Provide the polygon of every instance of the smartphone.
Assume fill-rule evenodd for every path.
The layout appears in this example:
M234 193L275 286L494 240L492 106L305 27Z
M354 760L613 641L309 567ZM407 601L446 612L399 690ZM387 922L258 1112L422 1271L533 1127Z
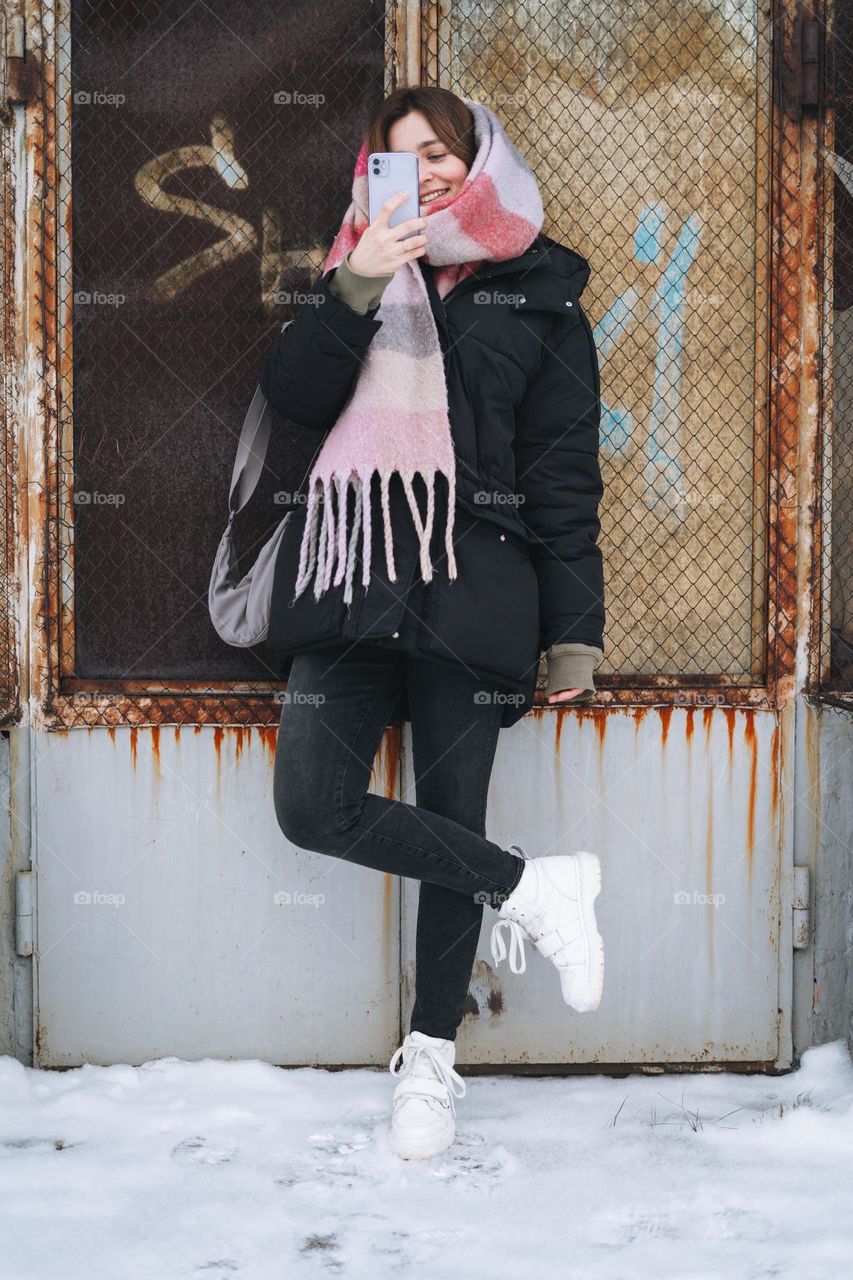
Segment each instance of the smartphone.
M388 226L393 227L405 221L419 216L419 168L417 155L412 152L399 151L387 153L370 153L368 157L368 194L369 220L371 224L376 220L382 204L393 195L407 189L410 193L404 204L392 212ZM402 238L421 233L415 231Z

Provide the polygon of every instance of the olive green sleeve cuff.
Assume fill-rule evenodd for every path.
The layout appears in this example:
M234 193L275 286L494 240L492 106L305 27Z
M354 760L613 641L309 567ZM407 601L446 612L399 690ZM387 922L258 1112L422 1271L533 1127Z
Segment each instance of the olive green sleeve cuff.
M384 289L394 277L394 273L377 277L369 277L358 275L351 270L348 264L349 253L335 271L329 283L329 290L360 315L379 307Z
M595 692L594 671L603 660L603 649L578 642L567 642L552 645L547 652L548 662L548 672L546 688L546 696L574 688ZM577 695L577 701L583 700L581 695Z

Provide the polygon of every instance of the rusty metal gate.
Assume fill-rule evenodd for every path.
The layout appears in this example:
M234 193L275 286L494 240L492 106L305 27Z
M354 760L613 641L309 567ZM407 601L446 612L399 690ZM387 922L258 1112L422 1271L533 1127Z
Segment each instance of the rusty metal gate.
M22 746L14 762L33 779L17 853L23 919L32 907L37 1065L204 1055L257 1056L281 1063L383 1062L405 1028L412 997L416 885L293 850L274 823L271 770L283 685L268 652L228 650L210 628L206 580L222 528L235 441L264 354L322 263L349 199L350 170L367 114L384 93L403 83L434 83L490 104L538 173L548 232L591 260L586 304L601 364L607 646L594 705L564 711L542 705L501 738L490 797L489 836L543 853L598 849L606 875L600 915L609 956L603 1007L580 1019L565 1009L543 964L521 978L494 974L481 944L459 1049L462 1063L783 1067L789 1065L795 847L785 799L793 793L792 739L797 695L831 680L823 503L825 432L816 184L830 11L785 0L683 6L446 0L419 4L340 0L328 6L135 4L22 0L8 9L3 162L5 341L9 371L3 382L7 592L0 598L4 710ZM248 564L310 460L312 441L281 419L260 488L239 529ZM407 738L389 727L373 785L403 799L415 794Z
M808 351L818 370L820 450L817 458L816 513L812 551L811 580L815 594L815 641L812 647L808 688L822 703L853 710L853 376L853 158L853 12L849 5L840 5L820 60L817 47L810 52L814 71L811 96L816 112L815 186L817 194L814 229L818 270L817 279L821 326L817 345Z

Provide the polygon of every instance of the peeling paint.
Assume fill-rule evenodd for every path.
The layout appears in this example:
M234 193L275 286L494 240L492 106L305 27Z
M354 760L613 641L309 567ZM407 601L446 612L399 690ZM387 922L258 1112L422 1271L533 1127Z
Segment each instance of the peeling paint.
M468 995L466 999L463 1015L463 1022L484 1018L492 1020L499 1018L504 1011L504 998L499 977L488 962L477 957L474 964Z

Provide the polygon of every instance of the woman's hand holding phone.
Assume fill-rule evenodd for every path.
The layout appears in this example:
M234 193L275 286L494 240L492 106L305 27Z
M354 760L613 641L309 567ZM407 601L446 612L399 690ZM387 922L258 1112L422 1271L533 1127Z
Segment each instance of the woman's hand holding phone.
M409 192L397 192L382 204L377 218L364 230L356 247L349 255L348 262L350 269L357 275L374 277L392 274L404 263L413 260L425 252L427 236L419 231L428 223L425 217L406 220L391 228L387 222L395 209L404 203Z

